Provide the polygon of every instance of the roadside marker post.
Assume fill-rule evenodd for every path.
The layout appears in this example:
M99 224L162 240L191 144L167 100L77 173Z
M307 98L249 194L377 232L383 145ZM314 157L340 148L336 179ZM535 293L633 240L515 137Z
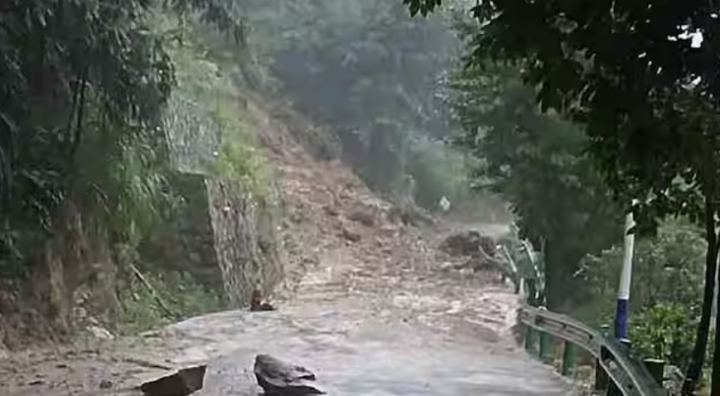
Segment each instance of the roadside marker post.
M615 325L615 338L619 340L624 340L628 339L628 313L632 275L632 263L634 251L634 229L635 224L632 209L638 202L633 199L631 210L626 216L624 242L624 254L616 304Z

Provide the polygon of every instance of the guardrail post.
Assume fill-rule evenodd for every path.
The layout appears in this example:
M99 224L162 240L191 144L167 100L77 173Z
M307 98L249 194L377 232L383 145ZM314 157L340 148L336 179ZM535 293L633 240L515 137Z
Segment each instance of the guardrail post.
M575 349L575 345L570 342L566 341L564 343L563 355L562 366L561 372L563 376L571 376L575 374L576 353Z
M551 335L545 332L540 332L540 339L539 356L540 360L546 363L552 363L553 358L552 351L553 339Z
M525 326L524 342L526 351L532 353L535 346L535 343L536 333L532 327L528 325Z
M600 363L598 359L596 359L595 364L595 391L599 393L608 390L609 377ZM609 325L602 325L599 332L605 336L608 336L610 327Z
M622 393L615 382L613 381L609 381L609 386L607 392L607 396L622 396ZM627 339L619 339L620 343L624 345L629 349L630 349L631 345L629 340Z
M645 359L644 362L646 367L652 376L662 388L663 385L664 373L665 363L663 360L657 359Z
M609 385L607 389L606 396L623 396L622 393L614 381L609 381Z

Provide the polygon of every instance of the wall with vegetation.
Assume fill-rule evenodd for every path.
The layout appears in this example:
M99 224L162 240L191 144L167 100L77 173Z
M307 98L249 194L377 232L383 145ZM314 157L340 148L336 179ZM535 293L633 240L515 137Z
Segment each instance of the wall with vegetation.
M101 324L113 330L133 332L192 315L246 303L249 290L257 286L269 291L283 273L276 265L273 220L277 214L272 179L252 132L239 114L243 102L234 89L236 81L220 64L226 59L199 44L200 36L222 37L235 54L244 54L240 28L234 16L214 1L151 3L130 0L119 5L90 0L78 2L29 3L15 0L3 5L12 33L0 39L10 55L0 62L0 136L0 319L3 323L0 342L16 346L23 340L51 339L91 324ZM29 46L15 37L37 37L47 45ZM228 205L235 216L230 220L217 216ZM240 251L239 243L248 243L247 251ZM257 231L264 236L248 240ZM203 24L194 17L203 16Z
M207 287L222 295L227 307L242 307L247 305L252 291L257 288L268 294L282 278L283 271L279 262L277 244L278 192L273 184L272 176L252 127L245 115L245 102L227 69L203 45L196 30L189 30L187 41L172 47L171 53L177 68L178 87L174 93L165 120L169 154L176 174L170 178L172 189L177 192L182 202L174 217L174 226L164 232L168 237L158 244L164 254L154 259L161 263L173 263L170 268L180 269L193 275Z

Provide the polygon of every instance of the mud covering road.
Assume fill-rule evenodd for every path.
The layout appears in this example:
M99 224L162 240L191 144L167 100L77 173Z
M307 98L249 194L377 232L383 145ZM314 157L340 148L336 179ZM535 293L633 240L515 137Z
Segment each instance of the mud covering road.
M354 262L341 250L328 252L321 260L321 265L303 278L294 299L279 303L279 310L272 312L226 312L191 319L141 337L82 349L37 353L4 359L0 365L0 394L9 396L34 395L137 395L130 388L140 381L163 374L162 365L168 368L210 362L205 387L197 396L258 395L251 367L256 353L266 353L306 367L316 373L320 386L331 395L519 395L572 395L573 388L549 368L530 358L512 340L510 332L518 302L516 296L500 285L493 286L481 276L466 278L410 263L391 267Z

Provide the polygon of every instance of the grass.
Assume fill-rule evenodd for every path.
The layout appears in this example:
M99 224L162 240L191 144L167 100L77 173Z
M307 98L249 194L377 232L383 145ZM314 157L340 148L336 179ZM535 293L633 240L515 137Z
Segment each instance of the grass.
M153 289L152 291L142 282L134 276L127 280L119 292L119 298L121 307L120 322L120 331L124 334L133 334L167 325L191 317L224 310L227 306L221 293L207 288L199 283L189 273L145 273L145 277ZM164 303L158 302L158 296Z
M239 94L228 74L197 41L186 40L183 44L173 43L169 51L176 68L177 87L174 92L185 105L181 119L193 121L173 124L173 128L189 128L181 133L191 137L189 145L218 144L213 131L219 131L220 145L213 159L207 165L200 160L196 163L204 169L196 169L210 177L231 182L237 187L237 194L249 195L252 201L264 206L276 206L275 192L273 188L274 177L248 115L238 98ZM223 290L209 290L187 273L171 273L154 267L144 275L154 292L134 276L130 276L119 292L121 308L120 328L122 333L133 334L166 325L185 318L221 310L227 308ZM208 135L197 134L195 129L200 126L212 132ZM197 155L209 152L206 147L201 147ZM155 294L160 296L161 304Z

